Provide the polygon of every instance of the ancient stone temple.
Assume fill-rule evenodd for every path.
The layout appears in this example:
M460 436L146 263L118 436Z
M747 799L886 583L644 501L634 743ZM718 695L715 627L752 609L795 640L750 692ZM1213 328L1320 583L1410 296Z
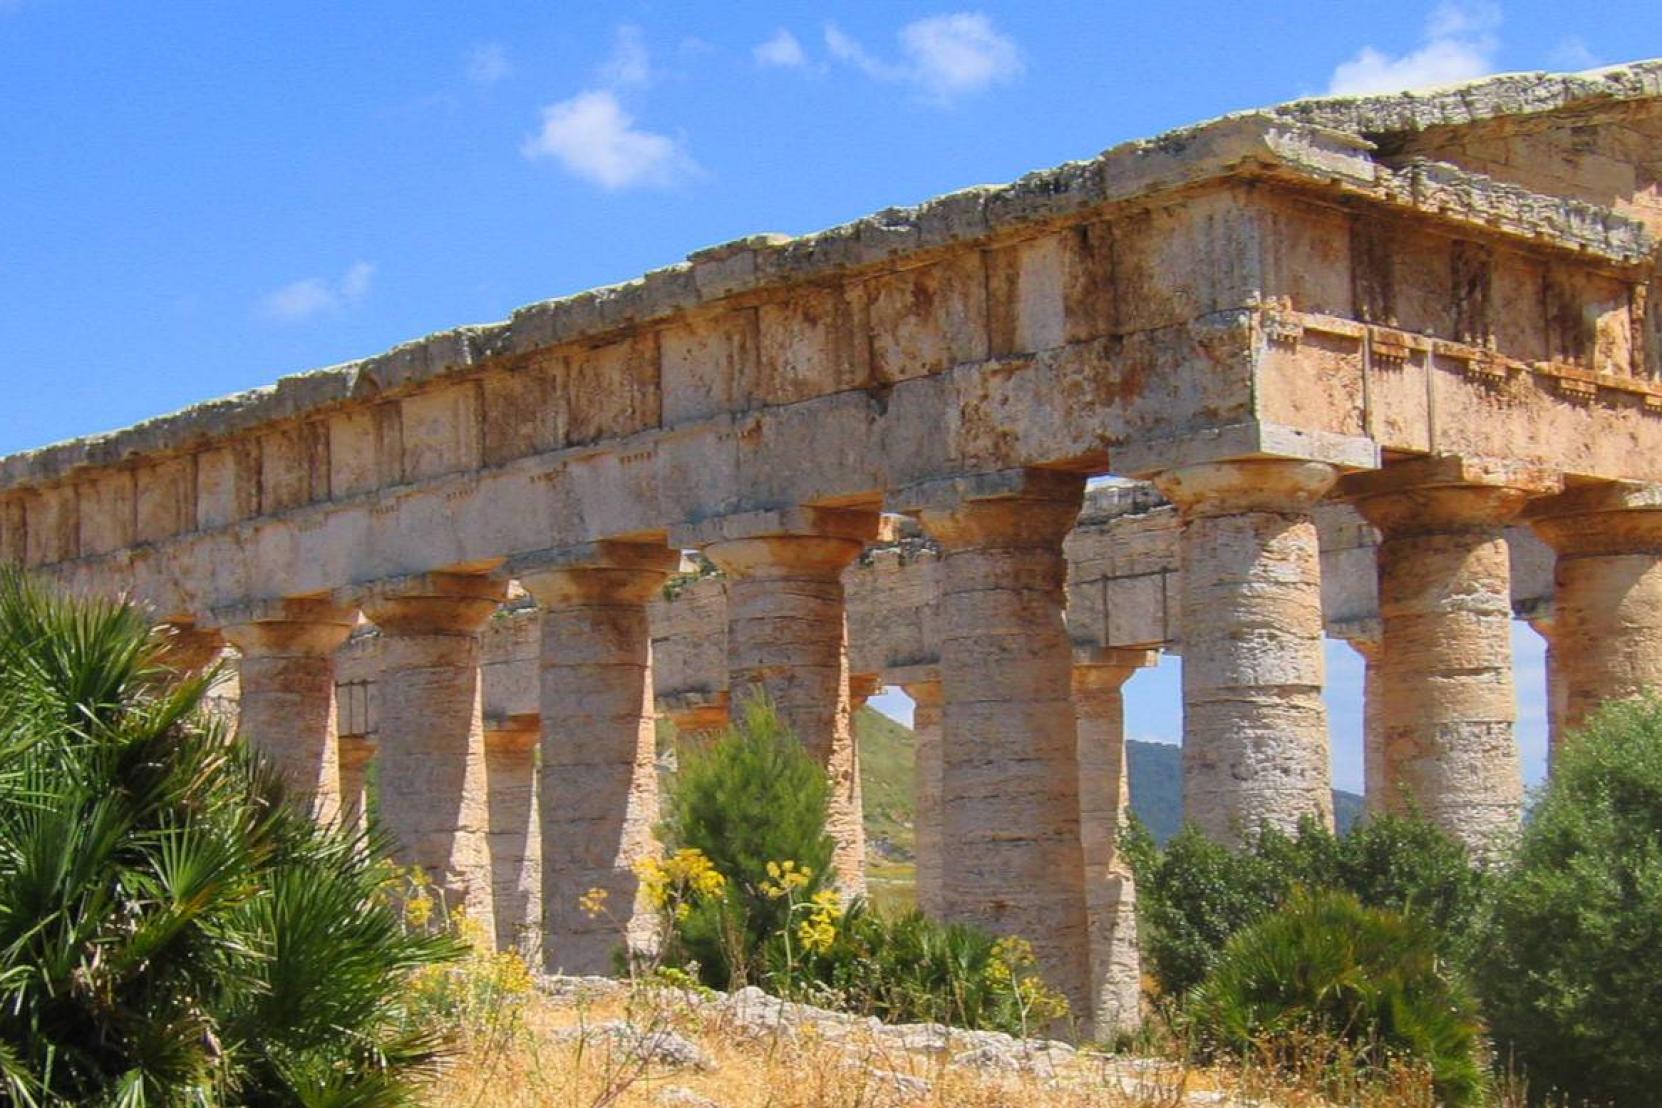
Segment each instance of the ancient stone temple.
M654 714L707 730L748 697L768 695L831 776L840 886L862 888L861 802L850 710L878 686L903 686L917 702L919 901L933 914L1030 936L1051 979L1105 1029L1137 1018L1131 884L1114 842L1125 791L1121 688L1162 651L1182 654L1185 814L1221 838L1331 815L1322 638L1346 637L1368 658L1366 784L1371 808L1414 806L1480 850L1520 815L1509 621L1527 618L1550 637L1552 702L1560 735L1604 698L1630 695L1662 679L1662 141L1662 61L1578 75L1518 75L1414 95L1306 101L1205 123L995 187L971 189L805 237L759 236L709 249L625 284L556 300L126 429L0 460L0 553L80 591L136 596L177 627L180 665L199 664L226 643L239 657L241 727L322 817L358 818L369 760L378 766L380 812L405 854L511 943L529 931L550 968L603 973L617 943L647 940L630 864L655 848ZM609 889L612 915L591 921L576 900L592 887ZM674 577L694 550L716 571Z

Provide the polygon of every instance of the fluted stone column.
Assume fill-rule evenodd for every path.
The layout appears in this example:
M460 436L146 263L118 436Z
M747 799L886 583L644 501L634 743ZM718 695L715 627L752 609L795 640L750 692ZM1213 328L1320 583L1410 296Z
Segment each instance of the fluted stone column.
M352 827L362 827L367 816L366 803L367 772L374 755L374 744L364 735L343 735L338 737L338 758L341 802L340 809L343 823Z
M1263 824L1289 831L1306 815L1332 826L1330 742L1323 698L1324 669L1319 547L1311 509L1333 483L1337 472L1326 464L1295 460L1263 459L1202 464L1171 470L1156 478L1156 485L1180 510L1182 680L1184 704L1183 817L1220 841L1237 841Z
M1130 867L1118 850L1118 835L1130 803L1125 747L1123 686L1139 669L1155 664L1158 655L1148 650L1092 649L1077 660L1073 672L1073 694L1078 723L1080 782L1080 832L1085 868L1085 894L1090 942L1093 1024L1098 1038L1136 1030L1140 1025L1141 967L1137 942L1135 887Z
M1031 940L1045 979L1068 996L1074 1012L1087 1019L1092 1004L1083 853L1080 838L1079 747L1072 692L1072 647L1064 622L1066 563L1061 544L1077 518L1084 483L1076 476L1040 471L1006 472L915 487L902 495L941 547L940 594L942 713L942 915L948 919Z
M839 888L845 896L863 895L865 849L857 749L852 736L843 573L877 532L878 516L874 511L804 509L790 512L764 512L713 521L696 532L704 554L727 575L729 693L735 718L742 718L744 700L759 694L767 697L810 754L825 767L831 789L827 828L836 845L834 859Z
M1557 693L1562 705L1559 733L1573 732L1605 701L1632 698L1648 692L1662 692L1662 486L1630 484L1601 484L1574 489L1531 506L1532 526L1556 552L1554 618L1550 642Z
M553 973L608 974L617 948L648 949L656 940L653 915L642 902L634 864L657 849L652 836L658 812L653 690L647 605L676 565L678 555L669 548L632 543L601 543L552 556L543 566L516 574L541 608L540 708L542 720L540 794L544 966ZM578 902L592 888L606 891L606 912L591 917Z
M489 830L489 848L493 890L494 926L498 950L531 950L541 939L541 844L536 798L536 758L540 734L540 717L534 713L486 720L484 734Z
M442 892L450 911L461 907L481 925L485 944L494 938L493 882L488 841L489 816L481 701L480 630L505 596L501 583L477 574L431 573L390 583L365 598L364 611L382 632L378 736L380 821L396 842L394 856L400 864L421 867Z
M1516 712L1510 631L1511 609L1510 567L1504 527L1524 505L1528 491L1457 459L1438 458L1353 476L1345 483L1362 515L1379 529L1379 600L1382 631L1377 667L1379 730L1382 737L1384 807L1392 812L1417 811L1479 853L1487 852L1520 817L1523 797L1520 763L1514 735Z
M222 634L240 651L238 733L276 768L292 801L325 822L339 817L340 798L334 654L351 632L356 613L321 600L292 600L251 605L226 615Z
M902 687L914 703L914 840L917 908L932 919L940 919L944 909L942 866L942 816L941 793L942 763L942 684L937 678L908 682Z

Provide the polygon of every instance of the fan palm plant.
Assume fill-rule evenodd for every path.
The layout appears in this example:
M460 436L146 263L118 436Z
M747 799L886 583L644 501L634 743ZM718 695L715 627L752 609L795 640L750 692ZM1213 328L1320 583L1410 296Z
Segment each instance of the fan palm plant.
M406 1103L413 1078L435 1065L443 1042L404 1003L409 970L456 954L452 941L406 930L383 894L385 845L338 828L321 827L284 803L276 779L201 706L217 675L181 677L163 665L166 640L135 606L58 597L12 569L0 569L0 1101L24 1105L385 1105Z

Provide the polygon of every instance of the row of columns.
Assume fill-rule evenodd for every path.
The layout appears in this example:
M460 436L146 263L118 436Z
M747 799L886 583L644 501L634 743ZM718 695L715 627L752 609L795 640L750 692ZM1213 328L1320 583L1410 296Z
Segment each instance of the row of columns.
M1346 496L1379 531L1380 634L1369 650L1368 803L1378 811L1413 806L1479 850L1516 819L1522 801L1512 731L1509 570L1502 529L1525 510L1560 556L1553 678L1570 724L1605 696L1631 694L1662 679L1662 512L1647 490L1576 489L1546 499L1527 476L1438 458L1344 478L1322 462L1249 459L1171 469L1156 482L1181 513L1185 816L1220 838L1332 816L1323 686L1320 557L1311 507L1325 496ZM494 929L501 944L536 895L526 876L538 867L545 965L569 972L606 972L617 945L651 943L649 914L637 910L633 864L652 849L657 806L648 603L677 560L664 542L603 542L508 564L501 575L438 572L378 586L355 601L382 632L381 811L406 860ZM915 486L898 498L940 545L939 675L905 683L917 706L919 905L930 914L1029 938L1048 978L1104 1027L1133 1023L1137 1000L1132 885L1114 840L1125 799L1122 685L1152 654L1117 650L1079 658L1065 628L1066 537L1082 504L1082 477L1027 469ZM842 573L877 532L875 507L758 512L719 518L668 536L674 548L697 547L727 575L730 707L764 694L829 775L839 888L862 893L864 848ZM343 780L364 763L335 736L331 655L354 624L354 609L303 599L227 615L223 633L242 653L242 730L273 757L295 797L328 819L339 814ZM486 728L480 714L479 631L501 600L503 576L520 579L543 613L539 722ZM603 888L609 911L597 919L579 909L579 896ZM540 778L531 788L532 746L540 750Z

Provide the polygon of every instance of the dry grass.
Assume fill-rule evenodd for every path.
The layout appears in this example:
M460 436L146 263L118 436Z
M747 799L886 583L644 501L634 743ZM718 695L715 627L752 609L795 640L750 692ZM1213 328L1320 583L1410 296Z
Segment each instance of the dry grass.
M949 1063L947 1054L902 1049L858 1030L835 1039L819 1037L812 1029L758 1034L735 1022L728 1010L668 990L639 988L578 1001L531 994L485 1019L468 1019L454 1063L423 1102L433 1108L525 1108L547 1106L598 1108L713 1103L728 1108L798 1108L927 1105L957 1108L1180 1108L1192 1104L1249 1104L1309 1108L1336 1103L1366 1108L1435 1108L1427 1083L1409 1074L1388 1088L1346 1089L1330 1099L1317 1094L1315 1082L1272 1075L1267 1069L1207 1070L1161 1060L1139 1060L1082 1053L1045 1072L991 1072ZM649 1037L672 1031L703 1047L715 1064L707 1071L650 1064L595 1030L613 1021L626 1021Z

